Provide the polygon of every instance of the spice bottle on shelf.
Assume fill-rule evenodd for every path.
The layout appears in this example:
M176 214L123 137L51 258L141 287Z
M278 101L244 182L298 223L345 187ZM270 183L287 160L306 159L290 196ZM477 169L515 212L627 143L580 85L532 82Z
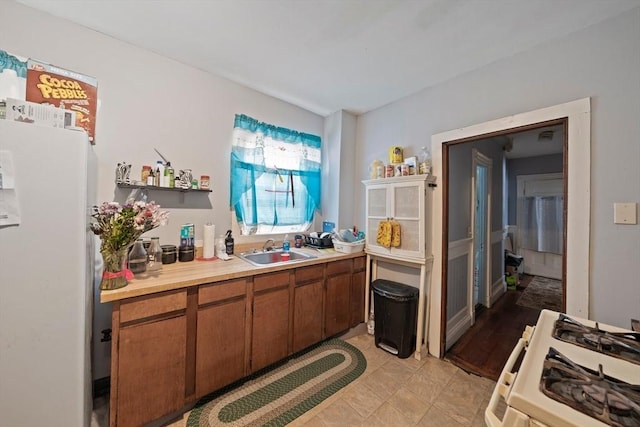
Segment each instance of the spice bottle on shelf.
M165 186L169 187L170 188L174 188L175 171L172 167L170 162L167 162L164 172L165 182Z
M146 185L149 186L154 186L155 184L155 175L152 169L148 173L146 180Z
M159 187L163 187L167 185L165 185L164 172L164 165L162 161L158 160L156 165L155 172L155 185Z
M138 238L134 244L133 248L129 254L128 265L129 269L133 274L137 274L144 273L147 268L147 253L144 247L143 240L142 238Z
M162 249L159 241L159 237L151 237L151 244L147 252L148 262L147 266L147 270L152 271L156 271L162 269Z
M148 178L150 174L151 170L151 166L147 165L143 165L145 166L142 166L141 176L141 180L143 183L147 183L148 182Z

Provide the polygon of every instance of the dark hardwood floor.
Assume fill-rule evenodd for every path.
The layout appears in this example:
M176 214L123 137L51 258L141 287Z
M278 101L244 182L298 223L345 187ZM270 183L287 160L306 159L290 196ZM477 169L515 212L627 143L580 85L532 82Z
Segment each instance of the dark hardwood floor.
M535 325L541 310L520 306L516 304L523 290L534 276L523 276L517 289L508 291L489 309L485 309L476 316L476 322L450 349L445 355L445 358L466 371L496 381L500 374L509 356L521 335L526 325Z

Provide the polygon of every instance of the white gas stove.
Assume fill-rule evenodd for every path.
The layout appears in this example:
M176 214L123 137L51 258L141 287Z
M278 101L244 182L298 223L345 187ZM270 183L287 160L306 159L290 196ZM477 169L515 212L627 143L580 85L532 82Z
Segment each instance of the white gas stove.
M531 426L574 427L607 426L640 427L640 334L543 309L535 327L527 327L505 366L496 386L485 414L485 420L488 426L527 427ZM496 413L502 399L507 405L501 420ZM517 372L511 372L523 351L524 356Z

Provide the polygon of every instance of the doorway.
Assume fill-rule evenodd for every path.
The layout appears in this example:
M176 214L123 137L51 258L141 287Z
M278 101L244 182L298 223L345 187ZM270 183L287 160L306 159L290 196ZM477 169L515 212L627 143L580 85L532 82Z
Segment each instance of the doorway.
M460 143L547 125L565 124L565 193L573 196L565 200L565 225L563 281L565 299L563 303L567 315L589 318L589 298L590 268L583 268L589 265L590 229L590 98L583 99L540 109L445 132L432 136L433 172L435 176L447 177L448 143ZM443 357L447 342L448 301L447 274L449 249L447 240L448 224L448 201L445 195L448 190L448 181L443 179L438 187L434 189L433 202L432 229L443 231L433 235L433 256L432 285L430 289L431 311L428 339L429 351L434 356Z

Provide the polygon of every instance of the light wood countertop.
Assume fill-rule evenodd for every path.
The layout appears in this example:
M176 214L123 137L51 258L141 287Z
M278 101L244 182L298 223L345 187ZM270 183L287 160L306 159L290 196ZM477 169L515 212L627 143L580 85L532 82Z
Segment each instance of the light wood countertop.
M295 250L316 256L316 258L298 261L292 261L284 264L260 267L251 264L237 256L232 256L231 260L225 261L218 259L211 261L202 261L196 260L189 262L178 262L171 264L163 265L162 270L144 273L129 281L128 285L119 289L107 291L101 291L100 302L104 303L166 291L174 290L204 284L245 277L323 263L336 260L353 258L364 256L364 252L347 254L336 252L323 252L310 248L300 248Z

